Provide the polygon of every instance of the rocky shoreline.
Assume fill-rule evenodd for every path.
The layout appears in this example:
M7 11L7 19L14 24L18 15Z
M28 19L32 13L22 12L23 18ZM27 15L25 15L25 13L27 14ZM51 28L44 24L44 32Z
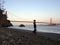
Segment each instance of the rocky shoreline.
M13 26L10 21L10 20L7 19L7 14L3 14L5 11L1 9L0 10L0 27L4 27ZM7 13L7 12L6 11L6 13Z
M0 28L0 45L60 45L60 41L58 40L54 40L51 38L46 37L41 35L40 37L38 34L35 34L30 31L23 31L25 30L16 31L19 29L12 29L1 27Z

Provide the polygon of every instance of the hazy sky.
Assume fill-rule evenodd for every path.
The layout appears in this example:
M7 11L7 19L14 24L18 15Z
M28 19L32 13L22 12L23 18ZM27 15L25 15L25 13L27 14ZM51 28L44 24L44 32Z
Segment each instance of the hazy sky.
M54 22L59 22L60 20L60 0L6 0L4 5L5 5L6 10L7 8L8 13L8 17L10 20L31 20L36 19L38 21L49 21L50 16L52 19L53 17ZM15 15L15 16L14 17L14 15ZM22 19L20 19L20 18L21 18Z

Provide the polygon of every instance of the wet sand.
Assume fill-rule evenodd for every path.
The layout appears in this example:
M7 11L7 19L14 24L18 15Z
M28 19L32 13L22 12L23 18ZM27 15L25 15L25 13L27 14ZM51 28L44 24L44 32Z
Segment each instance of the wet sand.
M31 31L19 29L12 29L1 27L0 28L0 45L60 45L60 34L50 33L38 32L35 34Z

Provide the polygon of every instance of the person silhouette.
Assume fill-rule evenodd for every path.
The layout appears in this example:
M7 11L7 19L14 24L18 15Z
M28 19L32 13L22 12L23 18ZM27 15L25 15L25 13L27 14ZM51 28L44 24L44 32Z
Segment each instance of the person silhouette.
M34 29L33 33L36 33L36 20L33 20Z

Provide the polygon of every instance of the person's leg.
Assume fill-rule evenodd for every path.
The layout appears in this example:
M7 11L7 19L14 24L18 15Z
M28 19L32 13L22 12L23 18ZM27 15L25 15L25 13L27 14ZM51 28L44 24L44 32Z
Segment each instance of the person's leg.
M36 29L35 27L33 33L36 33Z

